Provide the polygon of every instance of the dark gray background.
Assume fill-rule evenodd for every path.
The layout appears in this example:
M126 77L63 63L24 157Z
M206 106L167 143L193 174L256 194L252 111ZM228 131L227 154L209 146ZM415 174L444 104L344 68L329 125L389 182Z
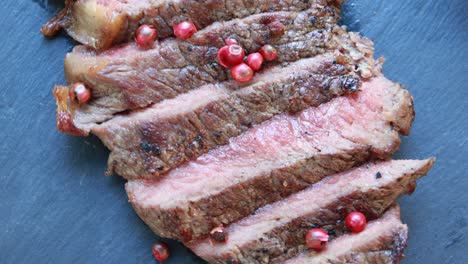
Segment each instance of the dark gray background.
M150 247L157 239L132 211L123 189L124 181L117 177L103 177L108 152L96 138L76 138L57 133L55 127L55 106L51 91L54 84L63 84L63 56L75 44L64 35L52 40L45 40L39 33L39 29L58 9L63 1L31 0L3 0L0 9L0 145L0 263L153 263ZM405 84L415 97L417 116L410 138L405 138L400 152L395 156L407 158L423 158L435 156L439 159L430 175L419 182L419 187L413 196L401 199L404 221L410 225L410 239L405 263L468 263L468 178L467 106L468 98L468 2L464 0L439 1L421 0L354 0L347 3L344 9L344 24L375 40L377 56L386 56L385 73L391 79ZM173 257L166 263L197 263L197 259L177 243L170 243Z

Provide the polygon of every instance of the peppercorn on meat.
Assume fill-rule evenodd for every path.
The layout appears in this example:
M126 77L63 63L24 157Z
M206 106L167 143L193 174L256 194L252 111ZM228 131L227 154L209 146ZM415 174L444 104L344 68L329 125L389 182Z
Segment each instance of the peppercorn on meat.
M167 0L163 1L147 0L65 0L65 8L46 24L41 30L43 34L50 37L56 34L63 28L72 37L79 42L98 50L104 50L115 44L131 40L138 26L142 24L154 25L162 39L173 35L173 25L186 21L192 21L199 30L217 21L226 21L236 18L242 18L253 14L276 11L301 11L313 5L332 5L339 6L342 1L338 0L230 0L207 0L203 1L191 0Z
M408 235L408 227L400 221L400 209L397 204L390 209L380 218L371 222L364 231L358 234L347 234L331 242L325 250L318 253L312 252L304 253L297 257L284 262L284 264L377 264L397 264L404 257L403 252L407 245Z
M160 178L167 171L184 162L189 161L219 146L227 144L232 137L238 136L253 126L284 112L298 112L312 106L317 106L337 96L357 91L360 81L358 76L353 72L354 66L338 64L341 55L335 53L302 60L285 67L274 67L256 76L252 85L241 87L234 81L213 85L207 85L133 114L118 116L91 129L92 133L98 136L111 150L109 161L109 172L114 171L127 179L144 178Z
M351 95L339 97L316 108L310 108L296 115L282 114L251 129L231 141L229 145L218 148L196 159L169 172L160 180L137 180L128 182L126 188L130 201L142 219L159 235L186 241L205 235L213 228L222 225L226 225L247 216L260 207L279 200L312 184L331 174L351 168L373 158L389 158L393 152L397 150L400 142L399 132L407 133L413 117L411 97L408 92L396 84L381 76L363 83L362 91Z
M225 264L228 258L243 263L279 263L309 250L303 240L310 227L327 229L331 240L347 232L343 219L351 212L358 211L364 214L370 220L377 219L391 206L400 195L413 192L418 178L426 174L432 166L433 160L397 160L367 164L349 171L331 176L298 193L284 199L278 202L261 208L252 215L227 227L225 231L228 236L225 243L218 243L210 238L191 242L187 245L199 256L211 263ZM382 177L376 177L379 172Z
M171 38L161 41L150 49L143 49L134 43L101 52L97 52L82 46L77 47L65 57L65 67L66 79L70 84L83 83L92 92L92 99L86 104L76 104L68 101L69 86L56 86L55 92L58 105L65 106L59 110L61 116L67 116L67 119L58 119L58 126L61 131L86 136L93 125L110 119L116 114L127 110L140 109L187 92L207 84L213 84L230 79L229 70L219 64L217 54L220 48L224 46L226 38L233 38L249 52L256 52L265 44L274 45L278 53L278 59L268 64L286 63L343 48L340 44L340 36L346 33L335 26L339 19L339 11L336 7L320 6L300 12L286 12L264 13L237 20L214 24L197 33L187 40L183 40ZM270 21L277 21L283 27L272 26Z

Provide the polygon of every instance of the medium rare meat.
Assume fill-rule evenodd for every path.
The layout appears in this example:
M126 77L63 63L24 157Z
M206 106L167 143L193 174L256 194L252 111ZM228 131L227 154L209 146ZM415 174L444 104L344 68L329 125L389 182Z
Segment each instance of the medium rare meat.
M390 209L380 218L369 223L364 231L358 234L349 234L340 237L328 244L327 248L318 254L308 253L286 261L284 264L397 264L403 257L403 250L407 247L408 229L407 225L403 224L400 219L400 211L399 206L395 205Z
M411 96L404 88L380 76L363 83L361 91L348 96L339 97L316 108L310 108L296 115L284 114L275 117L249 130L231 142L171 171L161 181L139 180L127 182L126 189L131 203L141 218L159 235L186 241L205 235L214 227L231 223L249 215L261 206L275 202L316 182L328 175L351 168L374 157L387 158L398 148L400 141L398 132L408 133L414 116Z
M256 52L265 44L272 44L278 51L278 62L290 62L341 48L338 37L347 34L343 29L334 28L339 18L339 11L336 7L324 6L317 7L301 12L287 12L265 13L223 23L216 23L196 34L189 40L168 39L157 44L152 49L146 50L140 49L134 43L98 54L82 46L74 49L65 59L65 70L68 83L83 82L92 91L92 100L83 106L68 101L68 87L57 86L54 90L58 105L63 106L58 116L66 117L57 120L60 131L81 135L87 135L89 126L110 119L116 113L131 109L138 109L187 92L206 84L229 80L229 71L217 63L217 50L225 45L224 38L234 38L249 52ZM278 35L277 21L284 25L284 32L280 29L282 34ZM78 123L73 120L78 113L81 117Z
M61 12L42 28L42 33L47 36L54 36L62 27L77 41L97 49L105 49L115 44L132 39L137 27L142 24L153 24L158 31L160 37L164 38L173 35L172 24L184 21L192 21L200 29L205 27L216 21L225 21L234 18L241 18L258 13L277 11L300 11L308 8L312 5L326 5L330 2L338 6L343 1L333 0L251 0L247 1L215 0L198 1L194 0L173 0L163 1L141 0L116 0L112 1L92 0L65 0L66 6Z
M144 110L129 115L119 116L92 128L92 133L98 136L111 151L108 174L113 171L127 179L160 177L165 172L184 162L191 160L218 146L229 143L230 138L238 136L254 125L265 121L282 112L297 112L312 106L317 106L339 95L355 92L359 87L359 78L353 72L355 64L351 65L337 52L299 61L285 67L277 66L257 75L250 86L243 87L234 81L218 84L210 84Z
M412 193L416 185L416 179L426 174L433 164L433 159L428 160L398 160L367 164L349 171L331 176L300 192L278 202L259 209L251 216L229 226L225 230L229 237L226 243L214 243L209 239L191 242L187 245L199 256L211 263L218 263L223 264L232 261L236 263L278 263L302 253L308 249L304 239L307 231L313 227L329 230L331 240L347 231L343 221L350 212L358 211L364 214L369 221L381 216L395 201L398 197L405 193Z

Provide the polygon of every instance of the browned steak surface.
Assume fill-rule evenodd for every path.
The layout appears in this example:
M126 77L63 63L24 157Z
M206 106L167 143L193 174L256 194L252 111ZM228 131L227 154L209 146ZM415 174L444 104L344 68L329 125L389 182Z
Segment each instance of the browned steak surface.
M249 52L256 52L265 44L271 44L277 48L279 56L277 62L290 62L335 50L340 47L338 37L346 32L335 27L339 17L339 9L332 6L315 6L314 8L299 12L284 12L264 13L237 20L214 24L197 33L190 39L186 41L171 38L160 42L151 49L143 50L132 44L112 49L102 53L97 53L82 46L76 48L65 57L65 70L68 83L83 82L92 90L92 100L83 106L61 101L66 99L58 95L58 104L67 107L59 110L64 114L69 116L72 124L64 124L59 120L59 129L68 133L87 135L93 125L110 119L116 113L131 109L138 109L187 92L206 84L224 81L230 78L229 71L217 63L217 52L224 44L224 38L234 38ZM58 85L55 90L55 94L66 94L69 88ZM80 133L66 130L65 127L76 127ZM278 29L278 22L284 26L284 31Z
M327 5L331 3L338 6L343 1L335 0L235 0L207 0L203 1L193 0L171 0L165 1L139 0L65 0L67 6L41 29L45 36L54 36L62 27L76 40L90 47L101 50L108 48L112 45L132 39L137 27L142 24L152 24L158 31L160 37L164 38L173 35L173 23L178 23L184 21L192 21L199 30L217 21L224 21L236 18L241 18L258 13L278 11L301 11L313 5Z
M350 234L344 235L333 241L328 245L327 249L319 253L305 253L295 258L288 260L283 264L398 264L403 257L403 252L407 245L408 235L408 227L400 221L400 206L393 206L380 218L369 223L364 231L358 234Z
M93 128L92 132L102 140L111 151L109 159L109 173L113 171L127 179L144 178L159 178L165 172L185 162L193 159L218 146L227 144L231 138L239 135L255 125L265 121L282 112L297 112L312 106L317 106L337 96L358 91L360 79L354 72L356 63L351 64L338 52L301 60L286 67L278 66L257 75L252 85L243 87L234 81L206 86L129 115L119 116Z
M398 148L400 141L398 131L408 133L414 115L411 97L407 91L383 77L379 76L363 83L361 91L350 95L336 98L329 102L294 115L283 114L252 128L226 145L211 151L194 160L171 171L160 181L139 180L127 182L126 188L130 201L141 218L159 235L186 241L205 235L214 227L231 223L249 215L260 207L275 202L316 182L328 175L351 168L374 157L387 158Z
M308 250L305 240L306 232L312 228L324 228L329 232L331 240L347 232L344 220L349 212L358 211L366 215L367 220L373 220L381 216L395 201L402 194L414 192L416 184L416 179L426 174L432 165L433 160L394 160L385 162L370 163L343 173L330 176L302 191L278 202L261 208L252 215L225 228L228 238L227 243L216 243L209 239L188 243L189 247L199 256L211 263L223 264L233 260L239 263L280 263Z
M287 64L273 66L258 73L252 82L245 84L229 81L205 85L142 110L135 111L129 114L115 116L110 120L98 125L87 124L90 130L102 140L111 151L108 166L108 173L114 172L128 179L141 178L156 178L165 172L185 162L193 159L220 145L228 144L230 138L237 136L251 127L283 112L297 112L312 106L317 106L335 97L356 91L359 86L359 77L368 78L379 73L380 65L373 60L373 45L371 41L361 37L355 33L342 33L344 29L338 28L340 38L336 38L339 48L314 57ZM60 118L67 117L66 110L58 110L59 127L68 124L63 130L76 131L75 124L79 123L83 124L88 116L80 111L75 112L73 117L62 122ZM65 91L62 96L68 97Z

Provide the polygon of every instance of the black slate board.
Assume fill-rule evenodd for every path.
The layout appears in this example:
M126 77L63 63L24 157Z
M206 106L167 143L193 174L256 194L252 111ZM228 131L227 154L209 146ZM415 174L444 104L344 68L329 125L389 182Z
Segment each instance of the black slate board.
M150 247L157 239L132 211L123 189L124 181L116 177L103 177L108 152L96 138L75 138L57 133L55 126L55 107L51 92L53 85L64 83L63 70L63 56L75 43L64 35L52 40L45 40L39 33L39 29L62 5L61 0L3 0L0 9L0 128L0 263L155 263L151 255ZM405 139L397 158L424 158L437 155L437 163L430 175L419 182L419 187L413 196L401 199L404 221L410 225L410 239L404 263L468 263L468 174L468 144L466 131L468 127L468 1L406 0L391 1L377 0L351 0L345 5L343 23L375 40L377 55L386 57L385 72L388 77L406 85L415 97L417 117L410 137ZM202 263L176 242L170 242L173 257L166 263Z

